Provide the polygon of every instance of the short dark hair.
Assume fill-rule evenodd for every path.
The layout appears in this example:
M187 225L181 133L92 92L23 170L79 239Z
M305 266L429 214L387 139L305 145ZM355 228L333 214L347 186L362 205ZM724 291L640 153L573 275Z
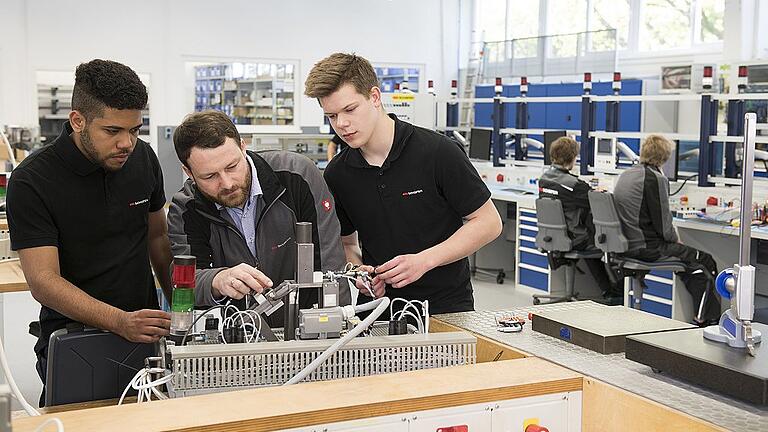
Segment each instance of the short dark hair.
M71 106L73 110L77 110L88 120L102 116L105 108L110 108L120 110L142 110L147 106L148 96L146 88L137 75L131 68L120 63L108 60L95 59L89 62L80 64L76 69L75 76L75 84L73 89Z
M188 167L188 160L193 147L204 148L216 148L223 144L227 138L233 138L239 146L240 145L241 137L236 127L229 117L222 112L213 110L200 111L188 115L176 129L173 136L174 146L178 157L182 164Z

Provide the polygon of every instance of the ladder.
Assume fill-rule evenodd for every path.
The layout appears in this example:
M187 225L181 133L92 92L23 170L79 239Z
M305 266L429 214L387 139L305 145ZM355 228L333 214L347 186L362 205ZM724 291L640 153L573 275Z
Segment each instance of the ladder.
M472 50L468 62L463 81L464 83L463 91L460 98L467 99L475 97L475 86L479 83L482 76L484 61L485 43L479 51ZM470 102L461 102L459 122L459 127L472 127L474 124L474 104Z

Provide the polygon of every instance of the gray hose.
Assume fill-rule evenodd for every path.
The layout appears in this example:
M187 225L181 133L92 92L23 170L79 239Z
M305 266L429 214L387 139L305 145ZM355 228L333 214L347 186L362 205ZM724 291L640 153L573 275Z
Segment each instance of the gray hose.
M308 365L283 385L291 385L300 382L327 360L327 359L350 341L356 337L366 329L388 308L390 301L388 297L381 297L381 298L359 306L355 306L356 312L374 309L372 313L357 325L349 332L329 347Z

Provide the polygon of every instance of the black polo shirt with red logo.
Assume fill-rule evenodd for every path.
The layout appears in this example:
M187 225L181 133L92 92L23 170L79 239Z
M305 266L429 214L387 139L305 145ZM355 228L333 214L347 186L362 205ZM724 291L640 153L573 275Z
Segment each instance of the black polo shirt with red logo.
M12 250L47 246L57 246L61 276L94 298L126 311L158 307L158 301L150 264L148 248L148 214L163 208L165 201L162 173L158 159L148 143L139 140L121 170L110 172L93 163L82 154L71 138L72 128L67 121L58 138L28 157L12 172L7 193L7 211ZM40 313L41 335L35 350L40 355L48 342L48 336L55 330L64 327L73 320L43 305Z
M460 144L444 136L399 120L391 114L395 122L395 131L393 145L387 158L381 167L369 165L359 149L348 147L330 162L325 171L325 178L335 198L342 236L358 232L365 264L378 266L399 255L417 253L443 242L456 232L463 224L463 218L480 208L490 197L490 192L470 162ZM421 300L429 299L431 313L442 313L472 310L474 306L468 260L464 259L436 268L424 274L421 279L403 288L397 289L387 286L387 296Z

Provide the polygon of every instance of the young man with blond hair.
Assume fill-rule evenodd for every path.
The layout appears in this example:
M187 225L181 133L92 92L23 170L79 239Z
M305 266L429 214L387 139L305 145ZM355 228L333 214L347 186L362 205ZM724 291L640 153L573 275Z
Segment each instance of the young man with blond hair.
M572 250L586 250L595 249L594 239L595 231L587 193L591 190L589 185L570 172L573 168L579 151L579 144L571 137L560 137L551 144L550 151L552 165L542 176L539 181L539 196L557 199L561 201L566 222L572 241ZM598 285L604 298L610 302L623 302L623 289L610 281L605 264L599 259L585 259L584 261Z
M325 179L334 195L347 260L375 273L373 295L429 301L431 312L440 313L474 310L474 303L467 256L500 235L501 221L487 189L459 144L439 134L402 121L384 111L378 79L368 60L353 54L336 53L316 63L306 81L305 94L318 100L333 128L348 146L330 162L325 171ZM367 295L368 291L359 285L360 292Z
M629 251L626 255L647 261L656 261L664 257L677 257L692 270L678 275L694 299L694 315L698 324L703 325L717 322L720 316L720 303L714 291L714 277L717 273L716 264L710 254L685 245L680 244L672 223L672 218L669 206L669 181L661 172L660 168L672 154L673 143L661 135L654 134L647 137L641 144L640 163L623 172L615 185L614 198L623 231L629 242ZM699 306L706 292L708 296L703 309L699 315Z

